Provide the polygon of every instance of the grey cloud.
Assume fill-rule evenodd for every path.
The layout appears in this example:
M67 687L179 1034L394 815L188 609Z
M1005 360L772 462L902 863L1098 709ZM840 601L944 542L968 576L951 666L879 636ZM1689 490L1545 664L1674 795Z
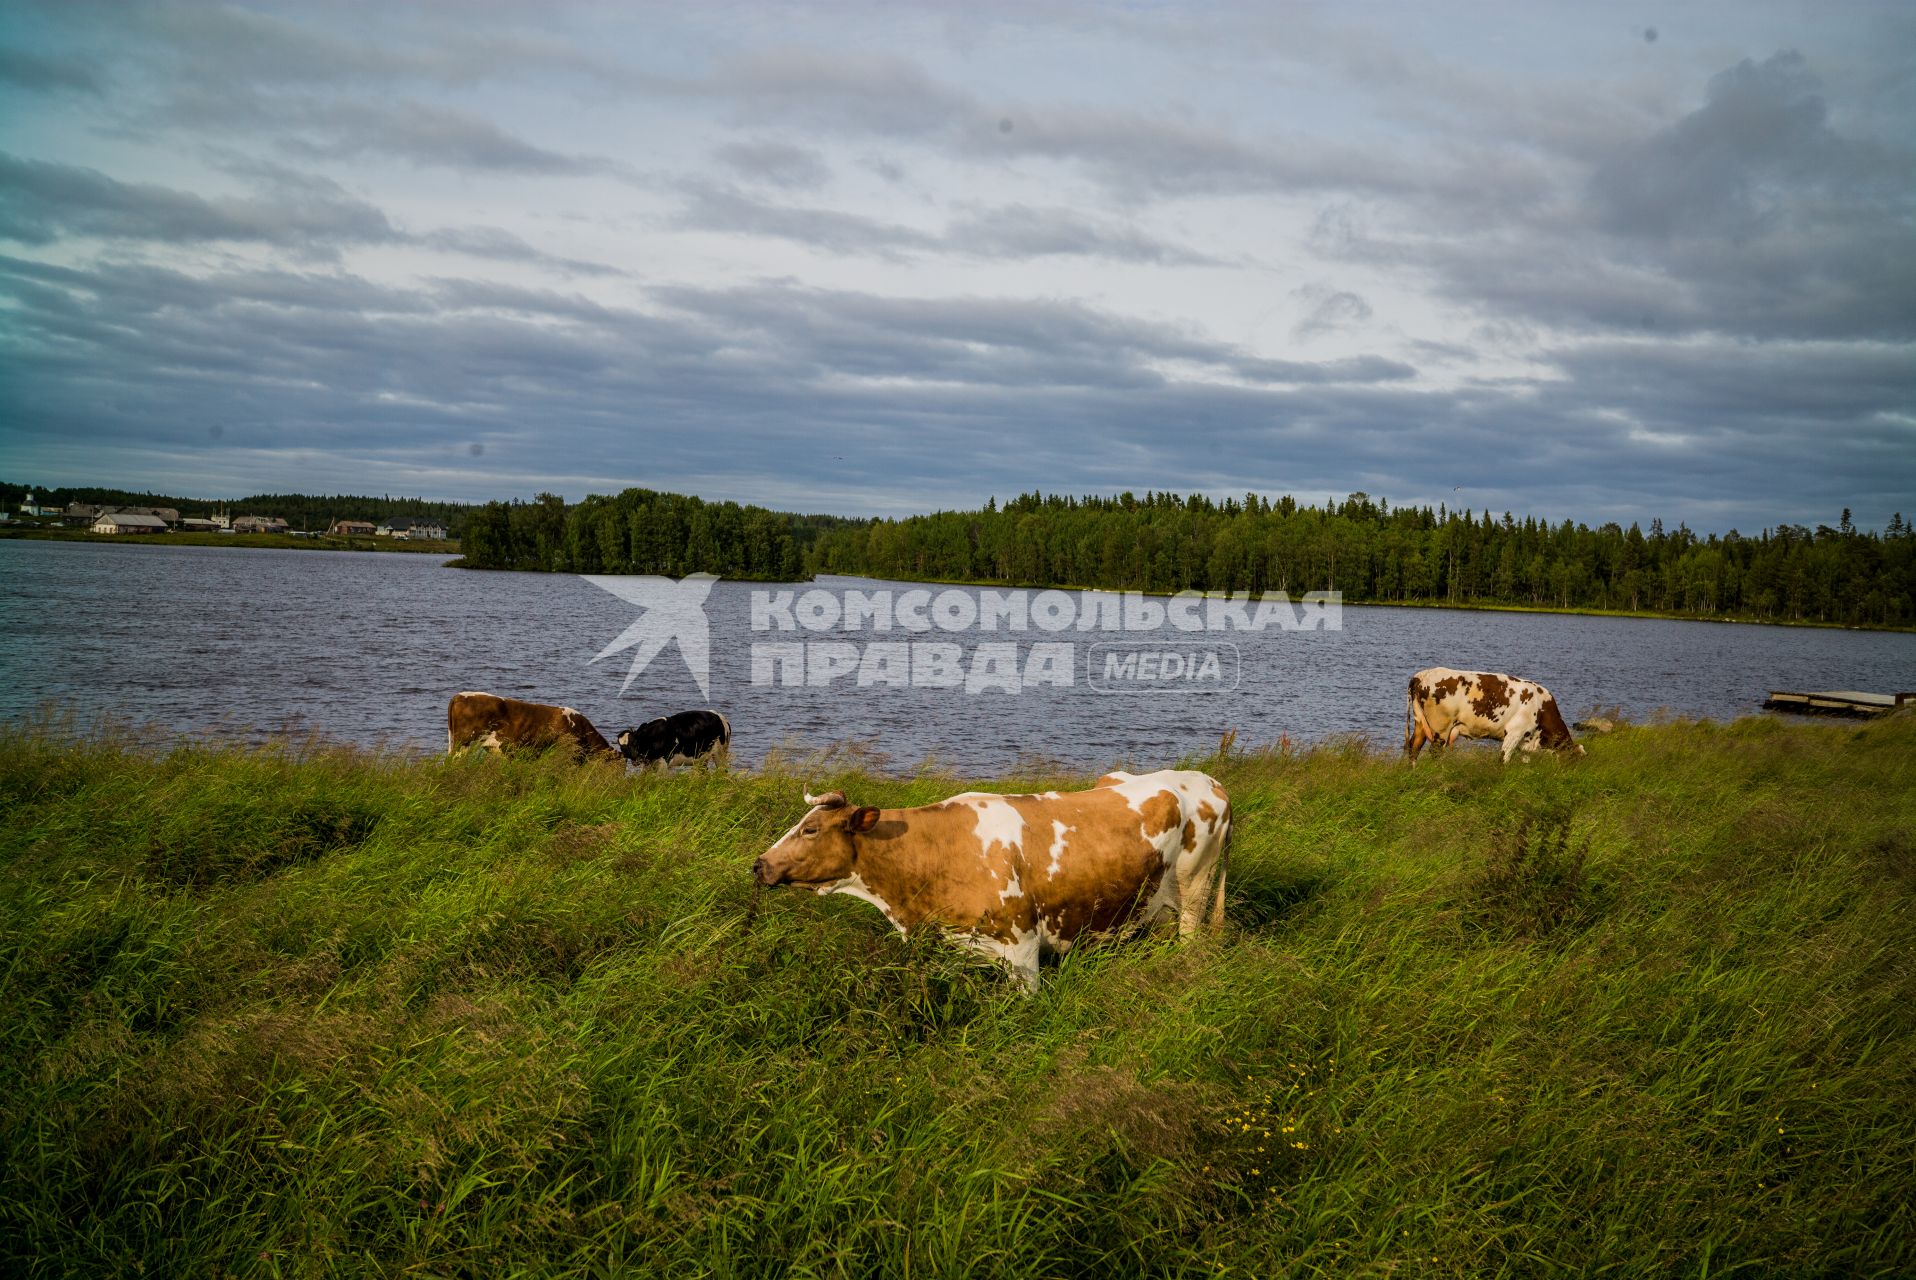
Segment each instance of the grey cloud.
M755 140L730 143L720 147L716 154L723 163L745 177L768 182L781 187L811 189L824 185L831 176L830 167L816 151L773 140Z
M453 278L432 280L434 296L450 310L485 309L515 314L561 318L592 325L609 325L621 322L620 313L579 295L474 280Z
M759 201L732 187L690 180L682 185L688 199L674 221L683 229L712 232L729 232L775 237L842 254L871 253L890 257L905 249L927 249L936 245L936 238L910 228L836 210L786 205Z
M413 234L394 226L381 210L355 198L328 179L244 160L226 165L227 170L254 183L253 195L210 198L155 184L125 183L94 170L0 154L0 236L29 244L46 244L68 235L96 236L126 242L194 243L226 241L275 245L302 256L329 253L344 245L416 243L428 248L476 257L523 262L574 275L622 275L619 269L542 252L502 229L483 227L446 228Z
M1013 205L979 211L952 221L944 238L948 248L981 257L1015 260L1050 256L1081 255L1120 261L1188 265L1214 265L1218 260L1109 221L1090 218L1071 210Z
M1416 369L1404 363L1377 356L1363 356L1346 359L1314 363L1257 359L1236 361L1232 366L1240 375L1255 381L1283 383L1360 383L1401 380L1416 377Z
M0 46L0 82L36 92L73 91L96 95L102 92L105 80L93 69L81 61L49 57L12 47Z
M1296 294L1313 304L1310 311L1293 327L1292 338L1302 340L1324 333L1355 327L1370 319L1373 310L1362 297L1349 291L1333 291L1319 287L1299 289Z
M628 273L619 268L599 263L556 255L539 250L518 236L499 228L484 226L468 226L433 230L416 236L415 241L424 247L498 261L517 262L544 267L567 275L624 276Z
M910 59L896 57L825 53L801 49L784 49L727 60L702 84L705 91L729 99L749 118L773 121L785 127L811 126L885 135L922 136L946 131L955 120L978 109L970 95L941 84Z
M534 73L572 75L599 88L630 85L633 72L538 29L499 29L503 14L489 10L483 23L446 22L432 8L379 7L357 13L352 35L342 35L306 20L327 13L324 9L300 8L298 19L247 7L176 3L133 7L120 15L129 43L147 56L175 61L184 78L215 78L231 84L296 85L390 85L416 81L461 87L490 79L520 79Z
M566 154L534 145L477 116L411 102L388 105L359 102L280 102L271 113L285 132L276 141L286 151L320 158L339 159L371 154L391 155L416 164L544 176L631 175L630 168L604 157ZM290 131L306 127L316 136L302 137Z
M390 156L414 165L541 176L610 176L631 180L635 175L630 166L603 156L570 153L540 147L479 116L407 100L391 101L264 91L249 85L217 81L195 83L172 92L161 106L129 127L136 137L159 121L209 136L262 135L285 154L311 160L346 160L368 156Z
M371 242L392 241L400 238L382 212L322 180L308 180L300 192L264 192L253 196L208 198L154 184L121 182L92 169L21 158L0 152L0 235L27 243L45 244L65 235L180 242L225 240L277 244L304 251L348 241Z
M1428 223L1402 222L1388 208L1359 222L1345 204L1327 210L1315 243L1322 251L1376 267L1434 272L1450 297L1480 306L1506 323L1536 322L1562 330L1666 335L1735 334L1764 339L1916 338L1916 151L1837 134L1803 59L1787 53L1732 68L1711 82L1704 104L1668 126L1615 149L1601 165L1574 169L1556 200L1491 212L1471 234L1432 235Z
M1631 236L1697 236L1742 238L1826 219L1831 212L1907 209L1915 173L1908 151L1898 154L1842 137L1831 129L1819 82L1801 55L1788 50L1757 64L1748 60L1712 78L1705 105L1663 131L1620 150L1593 173L1591 191L1605 229Z
M1176 327L1115 316L1080 303L1052 300L908 299L776 285L726 290L661 289L661 299L725 328L758 332L801 366L876 376L985 385L1050 386L1159 386L1168 380L1151 365L1168 362L1211 368L1213 374L1267 384L1329 384L1392 381L1414 377L1414 368L1373 355L1322 363L1275 361L1249 357L1237 348Z
M1100 257L1111 260L1184 265L1212 265L1215 260L1109 220L1096 220L1064 209L1036 209L1019 205L976 211L954 219L938 233L836 210L761 200L733 187L689 180L681 184L688 199L674 222L685 229L776 237L838 254L873 254L889 258L946 253L997 260L1015 260L1068 255Z

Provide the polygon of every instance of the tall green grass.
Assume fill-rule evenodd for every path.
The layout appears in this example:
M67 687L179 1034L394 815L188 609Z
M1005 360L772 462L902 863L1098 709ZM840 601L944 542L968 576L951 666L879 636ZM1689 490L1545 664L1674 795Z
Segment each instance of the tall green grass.
M1086 949L1046 972L1036 997L934 937L899 937L859 901L753 890L748 864L799 816L801 786L843 788L857 803L920 804L968 784L937 776L882 780L846 761L650 778L542 759L426 761L310 745L264 751L186 746L151 755L30 725L0 745L0 1271L18 1275L863 1276L1906 1275L1916 1271L1916 764L1916 720L1853 729L1751 722L1630 729L1592 741L1586 761L1500 767L1493 752L1461 750L1410 769L1351 744L1199 761L1230 787L1237 815L1227 930L1211 943L1181 949L1166 937ZM1014 790L1087 781L1037 775L984 784Z

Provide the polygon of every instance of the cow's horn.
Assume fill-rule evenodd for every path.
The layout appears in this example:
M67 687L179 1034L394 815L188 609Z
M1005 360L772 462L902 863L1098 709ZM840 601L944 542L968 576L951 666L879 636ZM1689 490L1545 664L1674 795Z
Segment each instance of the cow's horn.
M815 796L807 792L804 796L805 801L809 806L834 808L843 806L847 803L844 794L839 791L831 791Z

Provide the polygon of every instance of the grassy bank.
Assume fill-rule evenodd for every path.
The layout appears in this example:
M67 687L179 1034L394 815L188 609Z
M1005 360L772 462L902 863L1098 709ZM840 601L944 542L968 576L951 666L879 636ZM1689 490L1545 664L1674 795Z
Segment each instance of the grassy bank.
M841 786L860 803L921 803L954 790L948 779L875 780L844 764L645 779L539 760L426 762L317 748L259 753L195 747L146 756L29 730L0 740L0 1270L19 1275L1241 1275L1894 1275L1916 1271L1916 955L1916 721L1901 717L1858 728L1764 722L1626 730L1594 740L1585 762L1501 767L1487 750L1405 767L1352 747L1201 762L1230 787L1238 815L1228 929L1213 945L1181 949L1160 938L1086 950L1046 973L1035 998L930 938L899 939L861 902L753 891L745 869L801 812L800 784ZM990 783L1002 790L1082 781L1034 776Z
M384 537L336 537L324 535L296 537L285 534L225 534L213 532L174 532L151 534L95 534L86 529L0 526L0 537L28 540L81 541L87 542L292 549L397 552L420 552L444 555L457 554L460 545L457 540L418 540Z

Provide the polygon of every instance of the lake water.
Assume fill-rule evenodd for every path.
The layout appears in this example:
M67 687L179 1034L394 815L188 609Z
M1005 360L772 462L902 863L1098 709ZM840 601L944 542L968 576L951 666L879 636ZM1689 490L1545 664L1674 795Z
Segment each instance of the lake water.
M1119 764L1154 768L1214 748L1223 730L1237 729L1240 745L1359 732L1388 747L1401 741L1407 675L1429 665L1504 671L1546 683L1572 719L1601 703L1639 719L1658 713L1725 719L1758 712L1768 689L1916 689L1916 635L1672 621L1381 607L1344 607L1340 629L1201 632L1008 629L894 630L778 631L783 611L762 609L754 631L752 593L890 589L894 601L912 586L843 579L797 586L717 582L703 608L710 634L710 699L701 693L676 643L656 655L622 695L631 652L592 661L642 610L576 576L453 571L440 556L0 540L0 718L22 718L48 702L87 718L110 715L176 732L243 735L306 730L357 743L443 751L447 698L467 688L579 707L607 734L672 711L711 705L731 718L736 758L756 764L772 749L861 741L904 770L929 757L961 773L991 773L1034 757L1092 771ZM1044 684L980 688L892 687L882 644L958 645L961 671L978 665L981 644L1014 644L1021 674L1036 643L1074 646ZM1108 651L1134 654L1220 652L1218 680L1097 681ZM781 685L787 667L762 646L813 642L811 678L825 679L849 651L867 667L820 684ZM932 587L948 622L963 620L962 603Z

